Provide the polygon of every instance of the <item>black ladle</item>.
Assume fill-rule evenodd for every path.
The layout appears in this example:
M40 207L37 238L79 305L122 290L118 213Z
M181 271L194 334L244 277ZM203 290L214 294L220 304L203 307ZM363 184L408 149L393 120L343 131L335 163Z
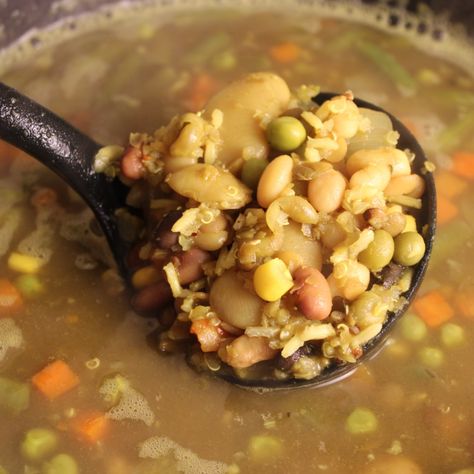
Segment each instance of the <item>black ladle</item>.
M4 84L0 82L0 138L28 153L56 173L81 196L93 211L107 239L121 274L128 280L128 273L125 260L129 245L120 237L115 212L125 206L125 195L123 187L118 180L108 180L104 174L95 173L93 165L95 155L102 146L47 109ZM414 170L424 177L426 189L419 218L424 232L426 251L421 261L417 264L409 290L404 295L406 302L397 312L390 314L381 332L364 346L364 354L354 363L332 364L317 377L310 380L293 379L279 380L268 378L239 378L231 368L226 367L212 373L236 385L255 390L269 390L328 385L351 374L358 364L371 358L379 351L395 323L404 313L415 296L425 274L432 249L436 225L436 195L434 181L431 173L421 173L426 157L420 145L408 129L395 117L381 108L360 99L354 100L358 106L382 112L389 116L395 129L400 133L398 148L410 149L416 156L413 166ZM339 94L330 93L320 93L314 100L319 104ZM190 362L193 367L200 370L200 366Z

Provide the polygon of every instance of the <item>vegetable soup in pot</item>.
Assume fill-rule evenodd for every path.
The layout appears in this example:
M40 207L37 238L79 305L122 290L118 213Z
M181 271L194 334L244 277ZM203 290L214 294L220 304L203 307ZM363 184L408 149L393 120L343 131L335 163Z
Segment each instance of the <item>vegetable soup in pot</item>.
M179 114L201 111L211 97L233 81L259 71L280 75L292 90L302 84L317 84L323 91L352 92L356 96L377 104L399 117L421 143L434 166L438 197L438 232L428 273L417 297L378 356L358 368L350 377L324 388L255 393L193 371L175 349L181 345L180 333L160 334L174 316L173 310L162 310L157 317L142 318L133 311L128 292L114 268L110 253L90 210L56 176L29 157L0 141L0 474L146 473L325 473L474 474L474 371L471 346L474 342L473 209L474 151L474 77L471 62L472 48L454 54L453 39L421 39L369 26L322 11L234 10L223 9L184 11L160 6L117 10L114 14L77 20L75 29L56 27L4 52L0 79L55 111L101 143L128 144L130 131L152 132ZM122 229L134 238L133 216Z

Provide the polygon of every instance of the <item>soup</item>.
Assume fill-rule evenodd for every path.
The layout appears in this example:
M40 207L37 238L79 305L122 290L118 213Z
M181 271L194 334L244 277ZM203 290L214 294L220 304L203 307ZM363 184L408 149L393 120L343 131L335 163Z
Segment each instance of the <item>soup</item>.
M127 143L129 130L152 131L176 114L201 109L210 95L232 79L257 70L270 70L282 76L291 86L315 82L324 90L352 90L356 96L375 102L401 118L414 132L437 167L439 230L430 269L417 299L382 352L347 379L322 389L267 393L247 392L191 370L180 355L164 355L156 333L159 320L141 318L132 312L123 286L110 266L110 258L91 215L68 189L40 165L2 142L1 170L0 393L0 465L5 472L82 473L226 472L230 473L327 472L468 473L474 469L474 371L470 363L474 321L472 268L472 181L474 80L468 71L415 49L409 40L346 21L312 16L216 11L210 14L145 15L87 30L52 47L39 48L31 57L2 73L2 80L43 103L103 143Z

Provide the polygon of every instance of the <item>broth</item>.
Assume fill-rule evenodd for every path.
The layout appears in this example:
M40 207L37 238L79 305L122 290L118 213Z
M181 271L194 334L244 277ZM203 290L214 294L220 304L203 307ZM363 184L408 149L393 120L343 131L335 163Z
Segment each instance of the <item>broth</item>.
M44 466L61 452L74 457L81 473L243 473L356 472L437 473L474 472L474 371L470 346L474 337L473 235L472 190L474 151L474 80L468 72L414 48L408 39L337 19L267 13L211 12L151 18L140 16L85 32L52 47L40 49L28 60L3 73L2 80L56 111L102 143L126 143L129 130L151 131L185 109L199 110L214 91L235 77L257 70L271 70L281 75L292 87L304 83L318 83L322 90L343 91L350 88L356 96L380 104L411 127L435 165L440 202L438 236L430 269L417 300L379 356L358 369L352 377L324 389L256 394L192 372L180 356L157 355L156 321L141 318L131 312L127 296L107 266L108 258L91 218L74 195L40 165L1 142L0 250L12 227L12 238L0 261L1 277L22 291L23 306L13 315L13 308L0 309L0 465L9 473L60 472ZM64 360L80 380L51 401L31 378L54 360ZM57 444L34 460L19 449L28 429L47 428L57 434ZM29 269L8 262L11 252L32 253L45 262L34 277L17 279ZM7 379L30 391L29 404L6 401L1 389ZM91 429L84 418L103 421L103 428ZM290 56L275 53L284 45L292 45Z

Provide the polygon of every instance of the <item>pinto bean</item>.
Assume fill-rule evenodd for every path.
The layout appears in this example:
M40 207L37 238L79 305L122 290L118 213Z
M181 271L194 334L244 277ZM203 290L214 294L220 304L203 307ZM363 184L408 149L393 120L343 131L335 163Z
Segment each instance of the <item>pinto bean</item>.
M314 268L310 267L301 267L295 271L294 276L296 290L297 306L306 318L313 320L322 320L329 316L332 308L332 298L330 289L327 281L321 272Z
M176 221L182 216L182 212L178 211L171 211L163 217L163 218L157 226L152 233L152 237L156 242L162 249L169 249L178 243L179 232L172 232L171 229Z
M172 300L172 296L171 289L165 280L146 287L137 292L133 297L131 303L134 310L140 313L150 313L148 312L159 310Z
M173 257L173 263L177 269L180 284L186 285L199 279L204 275L202 264L210 260L210 256L209 253L198 248L192 248Z
M120 165L121 171L124 176L129 179L133 180L137 180L142 178L145 173L145 169L142 162L143 153L140 149L130 146L126 150L122 158Z
M268 338L262 337L250 337L246 335L242 335L233 340L230 344L219 350L219 356L229 365L236 368L246 368L261 361L273 359L277 355L278 351L270 348Z

